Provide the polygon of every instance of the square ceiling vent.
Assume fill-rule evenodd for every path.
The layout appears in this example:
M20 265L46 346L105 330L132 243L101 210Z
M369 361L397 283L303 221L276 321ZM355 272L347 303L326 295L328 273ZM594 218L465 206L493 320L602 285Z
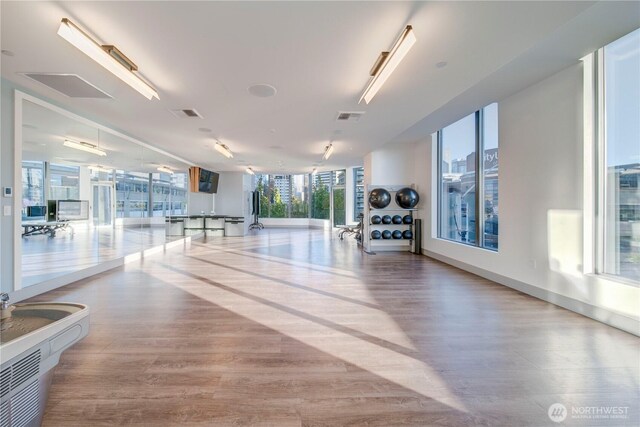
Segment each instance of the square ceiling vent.
M170 109L169 111L175 116L179 118L200 118L201 120L202 116L194 109Z
M74 74L40 73L20 73L24 76L43 84L56 91L68 97L73 98L111 99L111 96L79 76Z
M363 111L339 111L336 120L339 121L357 122L366 113Z

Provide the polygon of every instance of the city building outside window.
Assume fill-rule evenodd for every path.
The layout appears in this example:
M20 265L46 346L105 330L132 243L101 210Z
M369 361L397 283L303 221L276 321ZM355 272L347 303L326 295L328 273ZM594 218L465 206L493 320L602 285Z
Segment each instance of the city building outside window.
M75 166L70 166L51 163L49 166L49 178L50 188L49 199L54 200L62 200L67 199L78 200L80 197L79 174L79 167Z
M438 237L445 239L494 250L498 250L498 105L494 103L444 128L437 133L438 153L437 161L439 186L438 193ZM477 153L481 153L478 159Z
M360 218L359 217L364 211L364 167L358 167L353 169L354 177L354 216L353 220L357 222Z

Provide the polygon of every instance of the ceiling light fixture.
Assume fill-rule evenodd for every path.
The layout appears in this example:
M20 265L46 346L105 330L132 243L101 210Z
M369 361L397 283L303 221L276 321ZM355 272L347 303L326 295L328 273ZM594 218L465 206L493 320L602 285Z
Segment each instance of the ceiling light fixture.
M100 165L92 165L88 167L89 170L97 172L104 172L111 173L112 171L113 170Z
M312 173L312 175L316 175L318 171L318 170L317 168L313 168Z
M215 147L216 150L227 158L233 158L233 154L229 148L224 143L223 145L220 141L216 142Z
M323 160L328 160L329 158L332 154L334 150L334 147L332 143L330 143L327 147L326 145L325 151L323 156Z
M255 175L255 173L251 167L247 167L246 170L247 173L251 175Z
M72 148L92 153L101 156L106 156L106 152L100 149L95 145L85 142L79 142L67 139L66 138L63 145Z
M63 17L57 34L66 40L109 71L136 90L148 99L159 98L156 90L134 73L139 68L114 46L110 45L100 45L76 25L66 18Z
M158 171L173 175L174 173L174 171L168 167L166 166L159 166L157 169Z
M370 72L371 77L369 82L358 103L360 103L364 100L367 105L376 94L396 68L411 48L416 43L416 38L411 25L407 25L398 39L390 51L381 53Z

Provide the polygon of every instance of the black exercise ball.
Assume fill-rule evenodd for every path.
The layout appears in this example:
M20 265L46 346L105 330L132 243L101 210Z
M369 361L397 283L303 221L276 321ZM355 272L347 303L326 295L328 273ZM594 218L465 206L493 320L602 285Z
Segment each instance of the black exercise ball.
M392 223L395 224L402 224L402 217L399 215L394 215L392 218Z
M411 230L405 230L402 234L403 239L411 239L413 238L413 234Z
M376 240L381 238L381 232L377 230L373 230L371 233L371 238Z
M384 215L382 218L382 223L385 224L390 224L392 223L392 219L391 216L387 215Z
M413 208L419 203L419 197L418 192L411 188L407 187L396 192L396 202L398 206L405 209L409 209Z
M394 239L400 239L404 236L403 235L402 231L398 230L394 230L392 233L393 240Z
M391 239L392 235L391 231L389 230L384 230L382 233L382 238L385 239Z
M382 209L386 207L390 204L391 200L390 193L386 190L382 188L377 188L372 190L369 194L369 203L372 208L378 209Z
M374 224L380 224L382 221L381 217L379 215L375 215L371 217L371 223Z
M411 224L413 223L413 219L411 215L405 215L402 220L403 223L406 224Z

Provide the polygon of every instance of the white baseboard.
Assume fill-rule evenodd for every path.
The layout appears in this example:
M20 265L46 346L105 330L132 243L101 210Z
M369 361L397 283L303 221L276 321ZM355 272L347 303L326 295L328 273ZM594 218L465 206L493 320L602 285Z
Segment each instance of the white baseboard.
M422 254L429 257L477 275L484 278L534 297L556 305L632 334L640 337L640 321L603 308L596 306L553 292L495 273L425 249L423 247Z

